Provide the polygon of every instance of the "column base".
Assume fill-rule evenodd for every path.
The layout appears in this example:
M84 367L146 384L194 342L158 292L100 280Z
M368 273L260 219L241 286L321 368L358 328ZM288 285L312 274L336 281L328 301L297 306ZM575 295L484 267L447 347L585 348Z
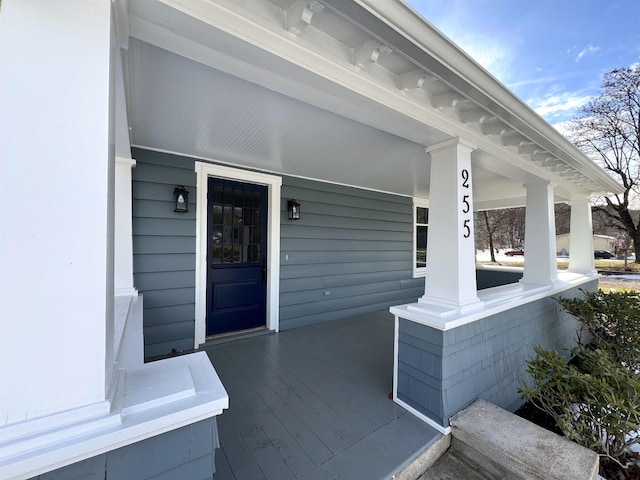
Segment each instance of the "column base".
M424 296L419 299L417 304L410 304L407 308L414 311L428 312L429 315L435 316L440 318L444 318L449 316L472 313L481 310L484 306L484 302L476 298L466 303L462 304L452 302L448 302L441 299L436 299Z

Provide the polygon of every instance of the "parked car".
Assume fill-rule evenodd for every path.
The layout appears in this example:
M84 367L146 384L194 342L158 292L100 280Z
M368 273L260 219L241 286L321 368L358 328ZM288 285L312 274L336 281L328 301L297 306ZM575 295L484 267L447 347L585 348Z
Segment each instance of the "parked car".
M615 256L613 253L606 250L594 250L594 258L597 259L608 259L615 258Z
M513 249L508 251L507 252L506 250L505 255L510 256L523 256L524 254L524 250L522 249Z

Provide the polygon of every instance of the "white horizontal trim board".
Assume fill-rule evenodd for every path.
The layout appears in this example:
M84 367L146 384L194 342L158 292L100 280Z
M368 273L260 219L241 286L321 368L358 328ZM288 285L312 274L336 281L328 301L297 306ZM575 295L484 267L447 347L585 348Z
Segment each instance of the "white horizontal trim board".
M478 291L478 296L483 306L475 311L465 314L456 309L446 309L439 306L433 306L426 303L414 303L390 307L390 312L398 317L419 323L442 331L446 331L517 307L547 297L555 295L598 278L600 275L586 275L567 271L558 273L558 282L551 285L534 286L521 283L512 284L490 288Z

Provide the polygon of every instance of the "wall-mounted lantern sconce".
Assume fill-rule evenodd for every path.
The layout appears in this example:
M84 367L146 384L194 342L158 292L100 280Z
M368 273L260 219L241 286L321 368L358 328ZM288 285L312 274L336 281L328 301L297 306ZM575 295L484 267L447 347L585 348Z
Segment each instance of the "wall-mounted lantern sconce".
M173 193L175 197L175 207L174 212L183 213L188 213L188 198L189 192L181 184L175 188Z
M288 209L288 219L291 220L299 220L300 218L300 204L295 201L296 200L290 199L292 200L289 200L287 205Z

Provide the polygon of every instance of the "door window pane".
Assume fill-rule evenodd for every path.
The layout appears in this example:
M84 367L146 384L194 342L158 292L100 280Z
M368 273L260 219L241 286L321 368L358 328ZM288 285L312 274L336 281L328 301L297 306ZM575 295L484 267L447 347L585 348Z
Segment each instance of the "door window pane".
M261 226L262 222L262 193L251 188L242 188L226 186L216 186L212 189L213 201L210 205L212 209L209 220L211 223L209 227L210 235L210 261L216 263L253 263L261 261L261 250L260 246L263 242Z

